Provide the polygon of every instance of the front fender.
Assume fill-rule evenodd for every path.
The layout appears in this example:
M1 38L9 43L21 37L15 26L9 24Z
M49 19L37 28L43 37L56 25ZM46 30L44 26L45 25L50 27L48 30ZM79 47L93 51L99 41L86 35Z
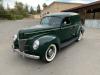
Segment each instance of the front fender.
M38 39L40 43L38 50L37 51L36 50L37 54L41 55L45 55L44 54L50 44L56 44L56 45L59 50L60 41L58 37L51 35L45 35L38 38Z

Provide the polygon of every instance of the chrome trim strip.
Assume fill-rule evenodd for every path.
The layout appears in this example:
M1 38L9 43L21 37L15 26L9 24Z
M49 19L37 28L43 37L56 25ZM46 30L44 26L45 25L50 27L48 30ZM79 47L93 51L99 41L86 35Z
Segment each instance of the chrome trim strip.
M61 28L61 29L70 28L68 27L78 26L76 25L72 25L70 26L66 26Z

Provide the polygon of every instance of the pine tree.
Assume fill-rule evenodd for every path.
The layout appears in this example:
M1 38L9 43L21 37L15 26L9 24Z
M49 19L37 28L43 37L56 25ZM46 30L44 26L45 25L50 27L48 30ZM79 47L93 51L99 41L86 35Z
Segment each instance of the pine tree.
M0 0L0 5L2 5L3 4L3 0Z
M35 14L35 11L32 6L30 9L30 14Z
M37 13L40 13L41 12L40 5L38 3L37 9Z
M29 8L27 4L25 6L25 10L24 8L25 12L29 13L28 7Z
M4 10L4 8L2 4L0 4L0 10Z
M1 15L5 14L5 10L3 6L3 0L0 0L0 13Z
M0 0L0 10L4 10L3 4L3 0Z
M9 4L7 2L7 10L10 10Z

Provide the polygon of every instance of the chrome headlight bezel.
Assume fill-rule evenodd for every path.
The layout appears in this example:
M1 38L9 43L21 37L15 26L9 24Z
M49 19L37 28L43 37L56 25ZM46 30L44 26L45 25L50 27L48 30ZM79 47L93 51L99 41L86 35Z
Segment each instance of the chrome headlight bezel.
M13 37L14 42L17 38L17 35L15 34Z
M38 49L40 43L39 40L35 40L33 44L33 49L36 50Z

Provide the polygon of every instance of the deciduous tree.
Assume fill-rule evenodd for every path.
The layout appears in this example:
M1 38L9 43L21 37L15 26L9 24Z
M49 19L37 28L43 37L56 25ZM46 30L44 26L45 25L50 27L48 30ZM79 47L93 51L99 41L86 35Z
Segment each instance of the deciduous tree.
M43 7L44 10L47 6L47 4L45 3L42 5Z

